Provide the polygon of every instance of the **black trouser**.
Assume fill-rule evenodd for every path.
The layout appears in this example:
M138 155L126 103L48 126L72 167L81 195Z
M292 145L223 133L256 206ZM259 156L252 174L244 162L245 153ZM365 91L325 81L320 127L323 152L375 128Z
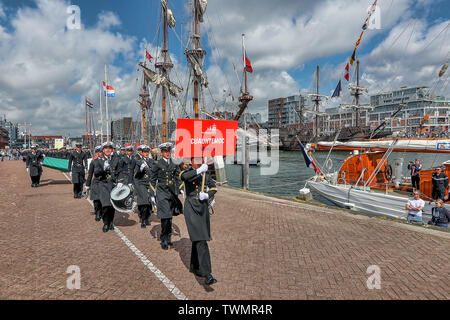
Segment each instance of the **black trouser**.
M208 246L207 241L204 240L200 241L193 241L192 244L190 270L196 273L201 276L207 277L211 272L211 261L210 254Z
M101 201L99 200L95 200L93 201L94 207L95 215L101 217L102 215L102 208Z
M432 194L432 198L435 200L439 199L444 200L445 194L445 186L444 188L440 187L442 188L433 188Z
M172 218L168 218L166 219L161 219L161 231L160 240L164 242L170 242L170 238L172 229Z
M81 196L82 189L82 185L79 183L73 183L73 188L74 196Z
M416 190L420 190L420 176L411 176L412 187L416 189Z
M107 207L102 207L102 216L103 222L104 224L109 226L110 225L113 223L115 213L115 209L111 206L105 206Z
M139 217L143 222L149 218L151 214L151 205L138 205L138 211Z
M32 185L36 185L40 183L40 176L31 176Z

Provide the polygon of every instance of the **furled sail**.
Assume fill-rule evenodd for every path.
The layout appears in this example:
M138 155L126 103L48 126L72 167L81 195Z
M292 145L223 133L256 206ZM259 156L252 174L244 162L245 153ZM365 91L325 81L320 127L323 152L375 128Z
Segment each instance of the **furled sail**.
M207 4L207 0L198 0L197 2L197 6L198 18L199 22L203 22L203 16L206 10Z
M439 77L442 77L444 75L448 68L448 63L445 63L442 67L439 73Z
M201 67L199 63L195 57L193 55L189 54L190 55L187 55L189 63L190 63L194 71L195 76L199 77L200 79L201 84L205 87L208 87L208 81L206 76L203 72Z
M168 0L161 0L161 4L165 13L167 23L170 28L174 28L176 24L176 20L170 8L168 8L167 1Z
M146 80L151 82L158 86L161 85L168 89L171 95L175 97L178 96L182 89L165 77L149 69L144 67L141 65L144 71L144 73Z

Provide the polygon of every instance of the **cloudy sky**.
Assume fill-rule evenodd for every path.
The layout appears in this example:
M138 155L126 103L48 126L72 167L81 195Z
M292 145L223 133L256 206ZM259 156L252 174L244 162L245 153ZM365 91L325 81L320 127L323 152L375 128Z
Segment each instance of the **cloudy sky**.
M108 63L110 84L116 89L116 97L109 101L111 117L131 116L138 118L137 94L139 90L140 76L137 65L143 58L145 46L155 56L160 38L156 35L159 22L159 0L0 0L0 115L16 122L31 122L34 135L79 135L85 131L84 97L88 97L98 107L100 82L104 77L104 65ZM344 87L343 97L328 102L323 108L330 107L344 101L350 102L346 81L342 78L345 65L352 52L372 0L209 0L204 22L201 27L203 48L207 51L206 69L210 85L205 94L208 110L212 109L214 103L227 102L226 107L234 111L232 96L238 97L242 71L241 34L245 33L247 54L252 63L254 72L248 75L249 92L256 98L250 105L250 112L259 112L267 118L267 100L312 91L315 66L320 65L321 72L320 81L321 93L330 95L341 77ZM369 92L374 94L403 86L422 85L429 86L434 94L450 96L448 77L437 78L440 67L450 58L450 2L445 0L379 0L381 30L366 30L357 52L361 65L362 85L369 87ZM169 35L170 49L175 66L172 80L183 88L187 87L188 74L183 54L186 43L189 19L189 0L168 0L177 20L177 26ZM81 30L68 30L66 26L68 18L67 7L72 4L81 8Z

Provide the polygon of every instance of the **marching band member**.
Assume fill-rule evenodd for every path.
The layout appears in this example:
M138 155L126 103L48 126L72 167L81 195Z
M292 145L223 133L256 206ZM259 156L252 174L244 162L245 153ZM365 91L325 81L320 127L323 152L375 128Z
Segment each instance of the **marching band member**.
M125 184L126 184L131 188L133 183L133 179L135 164L135 158L133 154L134 153L133 148L134 147L130 145L125 148L125 150L126 154L122 155L120 158L118 166L118 183Z
M108 230L114 230L114 226L113 222L115 213L115 210L111 203L110 196L112 190L114 186L115 177L114 172L112 168L113 162L112 154L114 145L112 142L106 142L102 145L103 157L98 159L94 163L94 176L98 179L98 183L99 195L102 207L102 217L104 225L102 230L104 232L108 232Z
M184 214L186 223L192 246L191 254L190 271L201 277L205 277L208 285L218 282L211 274L211 260L207 241L211 241L210 228L209 202L213 199L217 189L215 184L211 177L207 172L208 168L208 164L202 164L202 158L192 158L192 165L180 173L181 180L185 182L186 198L184 205ZM204 187L209 188L206 190L202 190L203 180L202 174L205 174L204 183Z
M83 145L80 143L76 143L76 151L70 154L69 157L68 169L72 178L74 197L76 199L80 199L82 196L83 185L85 181L85 167L87 170L87 153L81 150Z
M180 169L178 165L174 164L171 158L171 154L172 144L168 143L164 143L159 146L162 157L159 161L155 162L152 168L152 173L150 182L151 192L151 199L154 203L156 194L157 217L161 220L161 233L160 237L162 250L168 250L168 246L174 246L171 241L172 225L172 216L182 214L182 204L178 197L178 191L181 184L179 177Z
M152 174L153 160L149 157L150 147L141 144L140 148L142 152L142 157L136 161L134 175L134 180L135 190L137 197L138 212L141 224L141 228L146 228L147 225L150 225L149 218L150 218L152 205L150 201L150 178Z
M30 173L30 177L32 182L31 187L39 187L40 182L40 178L42 174L42 164L44 156L41 152L37 150L37 146L33 145L31 148L31 152L27 154L26 163L26 171Z
M102 156L103 158L102 147L98 145L95 149L96 158L95 156L90 163L89 169L88 176L86 183L86 193L90 193L90 199L93 201L95 213L95 220L100 222L102 214L102 206L100 198L99 187L99 177L94 177L94 169L95 163L101 161Z

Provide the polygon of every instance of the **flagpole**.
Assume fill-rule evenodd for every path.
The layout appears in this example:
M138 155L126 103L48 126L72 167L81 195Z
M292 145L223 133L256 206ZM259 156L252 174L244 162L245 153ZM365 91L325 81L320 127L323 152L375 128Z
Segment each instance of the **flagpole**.
M89 111L89 147L92 151L92 108L91 108L87 111Z
M88 123L87 110L88 112L87 107L87 97L85 97L85 118L86 126L85 125L86 132L86 144L88 140Z
M108 93L107 95L108 88L107 90L108 86L107 69L107 65L105 64L105 87L106 92L105 97L105 102L106 108L105 106L106 117L107 127L106 125L107 137L108 142L109 140L109 119L108 102Z
M247 77L245 67L246 69L245 56L246 55L245 48L245 38L244 40L245 34L242 34L242 47L243 53L242 51L243 63L244 83L244 94L248 93L247 92Z
M103 116L102 99L102 83L100 83L99 92L99 102L101 117L101 131L100 129L101 135L101 142L103 145L104 140L103 135Z

